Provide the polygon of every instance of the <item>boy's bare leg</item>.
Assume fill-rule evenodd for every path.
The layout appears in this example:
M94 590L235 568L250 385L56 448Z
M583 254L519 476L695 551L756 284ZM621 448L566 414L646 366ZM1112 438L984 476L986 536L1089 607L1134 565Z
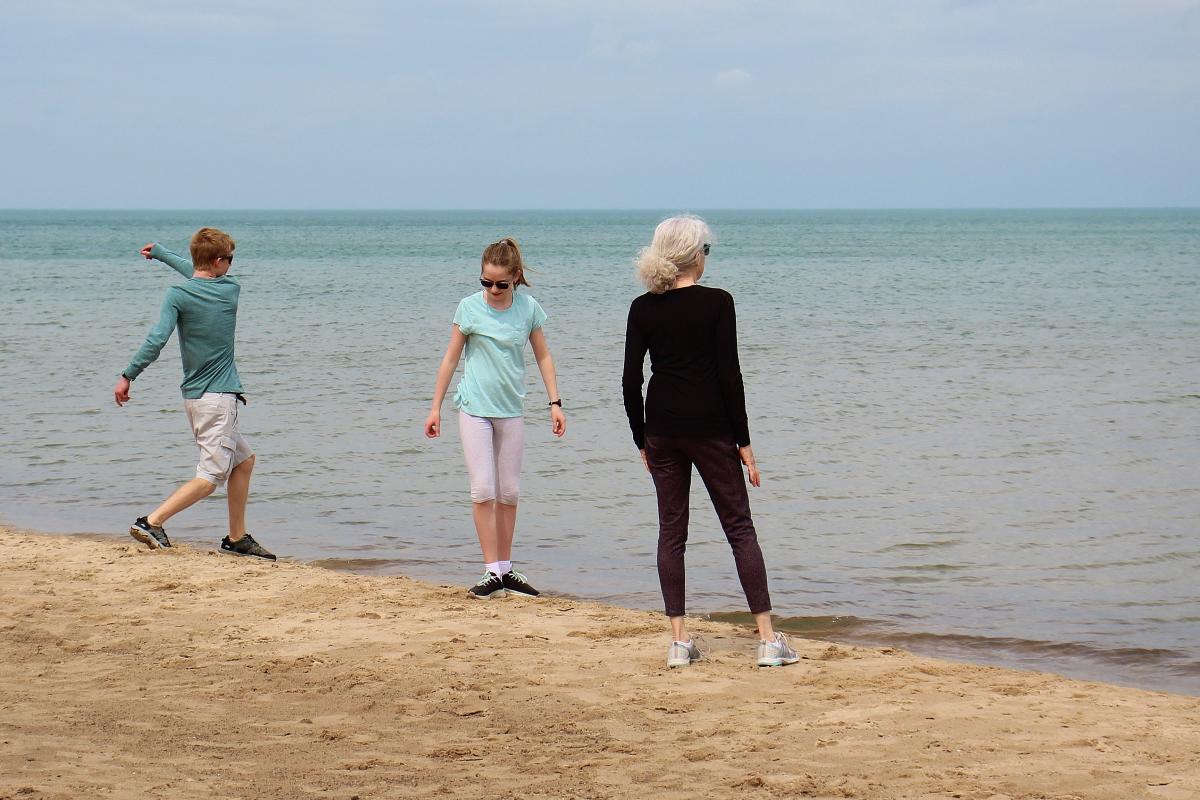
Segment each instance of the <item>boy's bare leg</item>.
M241 539L246 533L245 515L248 498L250 482L256 456L251 455L233 469L227 483L227 497L229 517L229 539L235 542Z
M497 538L497 517L496 506L498 505L495 501L473 502L473 515L483 557L485 563L491 563L500 560Z
M201 478L194 478L181 486L166 500L146 518L148 523L153 526L162 526L168 519L201 500L211 495L217 488L213 483Z
M511 561L511 557L517 511L517 506L495 501L495 523L498 560L503 561Z

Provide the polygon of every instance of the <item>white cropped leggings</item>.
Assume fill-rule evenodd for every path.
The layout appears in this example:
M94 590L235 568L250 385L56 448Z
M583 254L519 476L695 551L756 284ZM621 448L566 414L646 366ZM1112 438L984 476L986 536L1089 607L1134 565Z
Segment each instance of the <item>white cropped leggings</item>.
M466 463L470 478L470 488L472 503L495 501L508 505L516 505L519 497L519 484L522 462L524 417L498 418L475 417L459 410L459 427Z

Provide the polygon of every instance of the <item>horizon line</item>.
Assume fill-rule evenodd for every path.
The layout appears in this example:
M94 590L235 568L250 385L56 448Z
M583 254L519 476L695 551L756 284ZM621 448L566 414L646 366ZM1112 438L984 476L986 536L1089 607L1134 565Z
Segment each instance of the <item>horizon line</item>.
M684 207L423 207L252 207L225 208L205 207L158 207L152 208L128 206L104 207L30 207L2 206L0 212L202 212L214 213L268 212L362 212L470 213L581 212L669 212L672 208L682 211ZM1161 210L1200 210L1200 205L1102 205L998 206L798 206L794 207L770 206L690 207L690 210L708 212L829 212L852 211L1078 211Z

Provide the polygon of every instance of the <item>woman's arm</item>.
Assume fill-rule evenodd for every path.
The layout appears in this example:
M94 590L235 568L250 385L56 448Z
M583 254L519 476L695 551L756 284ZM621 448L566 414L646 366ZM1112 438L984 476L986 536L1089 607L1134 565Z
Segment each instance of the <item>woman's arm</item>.
M727 295L727 300L721 310L717 325L716 346L717 374L726 408L730 415L740 459L747 469L747 477L750 484L756 487L761 486L761 478L750 442L743 381L738 357L735 310L732 296Z
M425 435L429 438L437 438L440 434L440 410L451 380L457 367L466 343L466 337L461 331L458 325L454 323L449 344L438 370L435 385L435 390L430 413L425 423Z
M727 294L718 316L715 345L716 349L717 378L726 409L733 427L737 445L742 448L750 445L744 388L737 347L736 319L733 298Z
M624 406L635 445L644 453L645 410L642 389L644 378L643 367L648 346L640 329L634 321L634 311L631 307L627 323L622 380L622 389Z
M529 338L550 402L556 401L561 399L558 393L555 370L552 356L545 338L542 328L538 326L530 334ZM550 410L552 421L552 430L553 434L560 437L564 435L566 426L565 413L560 405L551 405Z

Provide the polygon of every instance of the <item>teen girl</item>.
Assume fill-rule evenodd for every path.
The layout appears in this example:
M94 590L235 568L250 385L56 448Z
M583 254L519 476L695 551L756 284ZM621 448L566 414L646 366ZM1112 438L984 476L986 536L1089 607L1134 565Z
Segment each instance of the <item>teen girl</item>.
M483 599L503 597L509 592L530 596L540 594L523 575L512 568L512 546L516 519L523 445L524 415L525 342L531 344L548 396L553 435L562 437L567 424L558 393L553 360L541 328L547 315L533 297L517 292L517 286L528 286L522 256L516 241L507 237L487 246L482 255L480 282L484 289L461 300L454 317L450 341L438 371L431 411L425 423L425 435L431 439L441 435L441 407L450 382L465 348L465 367L453 402L459 411L459 428L469 476L474 521L486 570L480 581L467 592L472 598Z

